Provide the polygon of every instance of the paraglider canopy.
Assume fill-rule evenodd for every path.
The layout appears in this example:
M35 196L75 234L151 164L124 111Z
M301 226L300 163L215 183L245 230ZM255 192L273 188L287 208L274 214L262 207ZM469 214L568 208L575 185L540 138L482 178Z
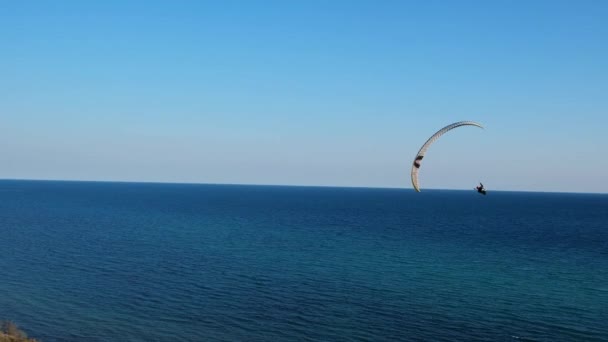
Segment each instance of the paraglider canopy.
M418 152L414 160L411 171L411 176L412 184L414 188L417 192L420 192L418 177L419 170L421 166L421 162L424 157L426 152L430 146L432 144L440 137L444 134L453 129L463 126L475 126L480 128L484 128L480 124L472 121L461 121L449 125L441 129L431 136L422 146Z

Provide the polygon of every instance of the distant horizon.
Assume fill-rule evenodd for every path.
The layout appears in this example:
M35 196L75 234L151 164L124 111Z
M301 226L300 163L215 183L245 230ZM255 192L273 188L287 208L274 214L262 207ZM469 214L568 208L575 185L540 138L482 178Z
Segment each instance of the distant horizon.
M314 188L333 188L356 189L402 190L416 192L412 187L371 186L355 186L331 185L297 184L272 184L250 183L220 183L198 182L144 181L122 180L102 180L80 179L52 179L6 178L0 178L0 182L4 181L15 182L23 181L40 182L55 182L78 183L113 183L136 184L180 185L206 185L231 186L288 187L296 187L303 188L307 187ZM495 192L540 193L573 194L608 195L608 192L584 192L562 191L546 191L522 190L492 189L488 188L488 193ZM473 187L469 190L465 188L440 188L430 187L421 189L421 192L430 191L465 191L476 192Z

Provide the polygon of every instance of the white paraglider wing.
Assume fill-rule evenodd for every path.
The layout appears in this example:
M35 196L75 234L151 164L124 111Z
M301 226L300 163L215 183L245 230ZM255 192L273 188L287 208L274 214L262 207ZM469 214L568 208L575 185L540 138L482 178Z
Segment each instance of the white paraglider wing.
M444 134L453 129L458 127L465 126L474 126L478 127L483 128L480 124L470 121L461 121L449 125L441 129L431 136L422 146L418 152L415 158L412 166L411 175L412 184L414 188L417 192L420 192L419 184L418 179L418 174L422 159L423 159L426 152L431 145L440 137Z

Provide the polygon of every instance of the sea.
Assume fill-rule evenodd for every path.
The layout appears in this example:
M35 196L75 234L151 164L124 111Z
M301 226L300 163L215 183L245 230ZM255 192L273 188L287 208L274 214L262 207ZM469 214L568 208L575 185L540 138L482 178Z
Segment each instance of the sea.
M489 191L487 196L467 191L356 188L2 180L0 184L0 319L12 320L31 336L44 342L81 341L608 341L608 195Z

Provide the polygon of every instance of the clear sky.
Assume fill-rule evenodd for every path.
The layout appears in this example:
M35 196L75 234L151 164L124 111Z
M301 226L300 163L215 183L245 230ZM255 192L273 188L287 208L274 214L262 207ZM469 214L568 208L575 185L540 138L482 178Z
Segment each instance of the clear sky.
M428 151L420 175L421 188L471 189L481 180L489 189L608 192L608 1L252 1L0 1L0 178L360 186L412 188L409 177L411 162L422 143L439 128L459 120L475 120L487 128L462 127L447 134Z

